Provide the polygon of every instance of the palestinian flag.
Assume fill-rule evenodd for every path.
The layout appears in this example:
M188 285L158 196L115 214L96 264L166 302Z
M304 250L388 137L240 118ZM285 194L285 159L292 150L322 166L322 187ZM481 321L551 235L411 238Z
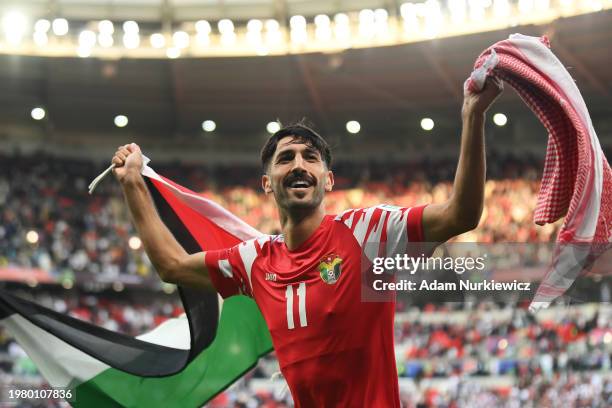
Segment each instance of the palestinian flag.
M258 308L252 299L242 296L235 296L225 300L221 307L217 293L179 287L179 293L186 313L178 318L168 320L150 332L135 338L98 327L0 291L0 322L17 340L37 366L51 386L72 388L76 396L70 403L76 407L200 407L234 382L255 365L259 358L272 350L271 338L265 322ZM218 205L159 175L145 165L142 172L162 219L188 253L225 248L261 234Z

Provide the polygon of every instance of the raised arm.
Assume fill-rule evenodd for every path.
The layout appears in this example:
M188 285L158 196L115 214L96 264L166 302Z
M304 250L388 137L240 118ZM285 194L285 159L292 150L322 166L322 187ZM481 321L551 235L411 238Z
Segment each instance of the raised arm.
M484 89L480 93L474 94L465 89L462 113L463 122L461 140L460 154L451 197L444 203L427 205L423 213L423 225L425 240L429 242L443 242L455 236L473 229L477 227L482 213L484 201L485 171L484 124L486 111L503 91L503 83L496 78L488 77Z
M161 279L166 282L178 284L185 286L214 290L204 260L205 253L201 252L190 255L184 250L161 220L155 208L144 180L140 173L143 161L140 149L135 143L119 147L112 160L116 166L113 172L120 183L134 223L146 251Z

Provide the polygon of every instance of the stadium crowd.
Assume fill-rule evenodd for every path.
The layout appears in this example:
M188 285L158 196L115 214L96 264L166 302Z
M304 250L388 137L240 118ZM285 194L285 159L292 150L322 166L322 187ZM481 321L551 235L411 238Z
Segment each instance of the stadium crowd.
M490 310L466 310L468 318L443 322L410 318L410 305L398 302L400 312L396 321L396 352L400 384L414 384L401 390L403 407L559 406L602 407L612 405L612 383L609 376L612 347L612 320L609 309L588 318L578 313L562 314L566 319L537 322L518 308L508 320L494 318L503 311L493 304ZM87 195L87 185L105 166L77 160L59 160L43 155L25 157L0 155L0 269L9 266L43 269L56 277L67 276L111 280L127 275L158 281L142 248L128 246L129 238L135 235L118 184L109 180L102 183L94 195ZM329 213L338 213L345 209L387 203L405 206L445 200L451 190L455 161L425 161L398 165L351 165L340 163L335 167L337 187L327 199ZM549 242L554 240L559 223L538 228L532 223L531 215L536 203L539 184L537 160L526 158L496 157L489 160L484 213L479 228L460 237L456 241L501 242ZM154 167L158 172L214 200L263 232L278 233L278 219L273 200L260 192L258 172L252 168L228 167L203 168L198 166L167 164ZM166 295L154 302L137 302L105 297L99 294L83 294L74 287L68 296L38 290L35 299L38 303L106 328L132 335L139 334L182 312L181 304ZM291 407L290 393L263 389L252 393L252 381L269 379L278 369L277 360L270 354L242 380L210 403L209 407ZM0 364L3 384L10 380L5 377L39 377L36 368L22 350L6 332L0 329ZM514 379L512 383L493 387L472 379L509 377ZM424 316L447 316L450 310L430 305L422 309ZM446 386L437 386L430 381L446 379Z
M110 180L103 182L93 196L88 195L86 186L103 168L89 162L70 159L57 160L45 155L23 156L0 157L0 268L10 265L47 271L57 277L67 275L95 276L111 281L121 274L129 274L145 279L156 279L149 262L141 248L130 249L127 243L135 233L117 183ZM379 164L359 165L337 164L336 190L327 197L328 213L338 213L348 208L364 207L385 203L408 206L445 200L450 194L455 163L451 161L425 162L383 166ZM536 203L539 186L535 160L506 158L489 159L489 180L486 186L486 204L479 228L459 237L456 241L499 242L549 242L555 238L559 224L536 227L531 218ZM205 169L198 166L172 164L155 166L158 172L214 200L264 233L279 232L278 216L273 200L260 192L258 171L247 167Z

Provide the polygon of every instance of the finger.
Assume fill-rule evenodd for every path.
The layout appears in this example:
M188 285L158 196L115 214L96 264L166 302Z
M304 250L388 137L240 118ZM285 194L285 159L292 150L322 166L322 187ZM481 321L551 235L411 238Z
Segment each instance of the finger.
M115 164L116 167L122 167L124 164L124 160L120 159L119 157L115 156L110 163Z
M139 146L135 143L131 143L129 146L130 151L133 152L139 152L141 151Z
M132 153L127 149L121 149L121 150L117 152L117 154L125 159Z

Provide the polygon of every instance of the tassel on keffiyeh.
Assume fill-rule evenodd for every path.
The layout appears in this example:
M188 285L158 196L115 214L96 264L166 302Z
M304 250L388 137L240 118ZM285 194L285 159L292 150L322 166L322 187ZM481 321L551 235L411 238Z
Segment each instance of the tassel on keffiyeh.
M480 55L475 64L475 70L466 83L467 89L475 93L482 88L487 75L494 75L511 85L536 115L549 132L549 136L542 181L534 216L535 223L541 225L554 222L565 215L565 219L559 233L551 264L530 306L530 310L534 311L547 306L566 291L583 271L587 270L602 253L612 246L612 172L601 148L584 101L573 79L563 65L551 51L548 39L515 34L491 46Z

